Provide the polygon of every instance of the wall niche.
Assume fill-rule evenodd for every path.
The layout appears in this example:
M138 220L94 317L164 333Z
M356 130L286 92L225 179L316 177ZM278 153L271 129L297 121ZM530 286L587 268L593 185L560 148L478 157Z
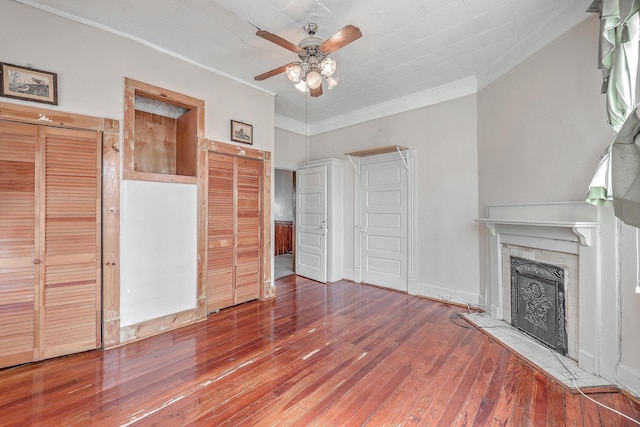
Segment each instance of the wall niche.
M197 183L197 162L198 140L203 137L204 119L204 101L131 79L125 77L125 126L124 179L188 183Z

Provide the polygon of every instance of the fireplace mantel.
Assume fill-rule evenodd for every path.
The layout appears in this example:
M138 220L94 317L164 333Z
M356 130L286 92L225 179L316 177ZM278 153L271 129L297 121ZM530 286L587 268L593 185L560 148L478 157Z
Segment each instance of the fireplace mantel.
M578 263L578 364L588 372L608 378L614 377L608 366L615 366L615 332L618 327L615 312L616 307L615 292L611 292L609 280L604 281L602 277L615 277L615 262L612 258L615 251L615 221L612 209L603 208L579 201L535 203L487 206L484 217L476 220L480 224L484 224L488 230L487 237L486 299L488 312L497 320L505 320L505 302L503 298L503 271L502 250L505 245L577 255Z
M593 236L600 222L568 221L561 221L513 219L502 219L480 218L475 221L485 224L491 235L496 237L496 225L503 225L525 226L534 227L554 227L571 229L578 237L580 244L584 246L592 246Z

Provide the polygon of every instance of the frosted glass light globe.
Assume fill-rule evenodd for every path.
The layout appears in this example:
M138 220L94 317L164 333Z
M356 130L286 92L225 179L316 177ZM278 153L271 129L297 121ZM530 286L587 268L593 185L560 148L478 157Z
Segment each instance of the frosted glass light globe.
M306 78L307 86L311 89L317 89L322 84L322 80L320 74L316 71L311 71L306 74Z

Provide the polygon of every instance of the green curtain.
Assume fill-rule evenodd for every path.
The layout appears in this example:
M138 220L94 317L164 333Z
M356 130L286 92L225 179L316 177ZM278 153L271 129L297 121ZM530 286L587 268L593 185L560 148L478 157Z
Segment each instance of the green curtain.
M589 8L587 12L600 13L600 23L599 67L603 70L603 91L606 95L608 122L617 134L636 105L636 99L638 68L640 9L640 0L595 0ZM617 216L623 219L623 211L630 212L636 210L623 209L624 198L636 193L625 188L633 186L633 179L630 184L628 177L636 168L630 166L629 151L636 150L635 145L626 138L624 142L616 138L605 150L589 187L586 201L597 205L606 206L613 205ZM617 147L618 144L630 144L634 146ZM632 221L640 224L640 216ZM640 186L640 180L636 184ZM640 197L640 187L638 193Z

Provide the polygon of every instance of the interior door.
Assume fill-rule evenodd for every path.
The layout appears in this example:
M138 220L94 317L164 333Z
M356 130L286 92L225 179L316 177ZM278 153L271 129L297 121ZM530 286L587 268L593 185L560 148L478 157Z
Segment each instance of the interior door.
M234 303L237 304L259 298L260 294L260 226L261 222L260 161L246 158L236 158L237 168L237 204L236 237L237 242L236 265L236 285Z
M44 255L41 282L43 310L41 314L41 338L42 358L48 358L96 348L100 346L101 306L101 171L102 149L101 136L98 132L44 127L40 129L41 143L45 152L45 166L44 189L40 201L44 206Z
M262 221L261 206L261 173L262 165L260 160L239 157L217 153L209 153L208 188L208 228L207 291L207 313L260 297L261 253L261 225Z
M36 226L38 222L36 204L36 153L39 149L35 126L4 122L0 122L0 366L4 367L35 360L36 312L37 297L35 284L39 279L39 256L36 252L38 235Z
M207 273L207 313L223 308L234 304L233 292L235 267L235 256L234 233L236 216L234 198L234 157L216 153L209 153L208 188L208 219L207 242L208 246Z
M296 214L296 274L321 282L325 283L327 279L327 271L326 264L327 252L327 176L326 166L299 169L296 174L296 191L297 195Z
M97 348L100 344L101 294L101 166L102 143L101 134L97 132L55 128L4 122L0 122L0 367Z
M365 164L361 164L361 257L362 281L396 290L407 291L407 171L401 160L392 160Z

